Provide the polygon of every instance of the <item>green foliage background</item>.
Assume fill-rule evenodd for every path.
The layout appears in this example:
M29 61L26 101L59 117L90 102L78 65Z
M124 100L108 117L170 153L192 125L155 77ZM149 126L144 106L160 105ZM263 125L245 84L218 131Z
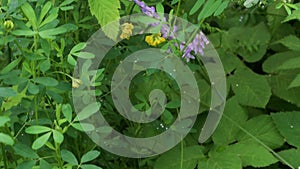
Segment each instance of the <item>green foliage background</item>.
M83 112L96 112L100 105L90 104L77 114L73 110L72 89L89 83L95 84L96 95L101 101L101 109L110 124L125 134L138 137L149 137L163 132L176 119L180 103L178 86L164 73L153 70L145 71L133 79L131 90L131 99L137 109L145 110L149 108L148 95L153 88L159 88L168 93L168 102L166 110L161 117L152 123L145 125L133 124L118 115L109 94L111 73L121 60L132 52L149 47L144 41L145 35L136 36L123 41L111 50L102 67L95 76L87 78L87 82L71 77L78 57L87 60L87 64L94 56L78 53L84 48L89 37L102 26L123 16L141 12L134 2L126 0L90 0L86 1L74 0L0 0L0 7L0 160L0 168L32 169L75 168L91 169L102 168L115 169L122 168L187 169L247 169L258 168L271 169L292 168L297 169L300 165L300 15L300 1L266 1L190 0L174 0L170 1L152 0L144 1L150 6L156 6L158 10L163 10L167 13L172 12L179 17L184 18L198 26L204 31L219 53L227 76L228 96L223 118L212 138L202 145L197 140L209 109L210 97L210 83L201 63L194 60L187 64L194 70L201 92L201 107L195 127L180 144L162 155L144 159L133 159L117 156L103 150L87 138L82 129L95 130L92 124L79 124L78 120L89 117ZM114 40L119 34L118 29L120 25L114 25L108 30L104 30L107 36Z

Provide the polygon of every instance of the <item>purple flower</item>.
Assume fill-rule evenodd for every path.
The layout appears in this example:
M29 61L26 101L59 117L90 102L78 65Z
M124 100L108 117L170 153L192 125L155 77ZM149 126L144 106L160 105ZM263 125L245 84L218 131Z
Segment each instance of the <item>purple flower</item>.
M134 1L141 9L143 13L151 17L153 17L159 19L159 17L157 13L156 12L154 7L150 7L148 6L143 2L138 0L134 0Z
M204 54L204 50L205 46L210 43L209 42L205 35L201 32L197 34L196 34L195 38L188 44L185 43L181 43L179 47L180 51L183 52L182 58L185 58L189 63L190 59L195 59L194 55L190 52L194 51L194 54L199 54L203 56ZM143 13L151 17L161 20L161 22L167 22L166 18L165 17L161 18L159 16L156 12L154 7L151 7L147 6L144 2L138 0L134 0L134 1L141 9ZM171 40L176 38L177 26L174 25L172 32L171 29L167 24L162 24L162 27L160 31L162 35L165 39L167 39ZM149 25L155 27L159 25L159 22L155 23L153 23ZM173 52L170 48L166 51L169 52ZM177 47L178 47L177 43L173 44Z

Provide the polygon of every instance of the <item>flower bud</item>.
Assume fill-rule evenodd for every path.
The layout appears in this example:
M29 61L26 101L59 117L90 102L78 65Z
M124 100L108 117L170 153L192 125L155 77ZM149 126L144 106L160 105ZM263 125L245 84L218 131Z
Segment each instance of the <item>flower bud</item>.
M14 27L14 23L10 20L8 20L4 22L4 28L9 31L13 29Z

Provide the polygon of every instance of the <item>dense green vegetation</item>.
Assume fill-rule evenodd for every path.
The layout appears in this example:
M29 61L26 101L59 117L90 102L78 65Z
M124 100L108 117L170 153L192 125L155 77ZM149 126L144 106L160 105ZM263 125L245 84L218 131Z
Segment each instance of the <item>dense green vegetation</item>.
M180 169L247 169L260 168L269 169L300 168L300 1L248 0L244 1L214 0L145 0L146 5L159 12L164 12L187 20L203 31L218 53L224 67L227 81L227 100L223 116L214 134L206 142L199 144L198 138L210 108L211 95L210 91L212 86L202 61L187 57L186 51L178 48L177 41L173 39L163 38L161 34L142 34L130 36L137 25L115 24L105 29L105 25L124 16L144 12L135 1L123 0L0 0L0 155L0 168L9 169L50 169L54 168L113 169ZM148 124L133 123L120 115L115 107L111 93L111 83L113 73L120 62L133 52L148 48L172 49L179 58L184 55L182 60L194 73L200 91L201 99L197 120L189 134L171 150L156 156L138 159L119 156L102 149L87 136L88 132L96 130L97 126L89 123L79 123L83 119L88 119L99 107L103 115L112 127L123 134L134 137L151 137L165 132L177 118L181 101L179 87L171 76L159 70L148 69L136 75L130 85L130 100L136 109L146 111L151 107L148 97L153 89L160 89L165 92L167 100L166 109L160 117ZM121 41L110 50L96 72L89 71L94 55L79 52L85 48L90 37L101 28L111 40L121 37ZM74 107L80 103L73 103L74 91L87 85L92 84L94 93L81 93L83 109L78 111ZM78 77L73 74L77 65L76 60L84 61L82 76ZM100 104L91 103L90 96L95 96ZM200 52L191 52L190 57L197 56ZM91 112L88 116L83 112Z

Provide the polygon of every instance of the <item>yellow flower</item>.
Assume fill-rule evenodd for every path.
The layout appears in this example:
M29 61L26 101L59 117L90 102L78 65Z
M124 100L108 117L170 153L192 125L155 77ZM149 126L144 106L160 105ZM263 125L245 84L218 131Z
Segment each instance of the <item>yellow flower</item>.
M122 32L120 36L121 39L129 39L132 34L132 29L133 31L134 27L132 23L125 23L121 25L121 28Z
M166 41L166 39L162 37L161 38L161 33L157 33L159 34L155 34L146 36L145 41L146 43L147 41L148 45L152 46L156 46Z
M82 81L80 79L72 78L72 87L74 88L78 88L82 83Z

